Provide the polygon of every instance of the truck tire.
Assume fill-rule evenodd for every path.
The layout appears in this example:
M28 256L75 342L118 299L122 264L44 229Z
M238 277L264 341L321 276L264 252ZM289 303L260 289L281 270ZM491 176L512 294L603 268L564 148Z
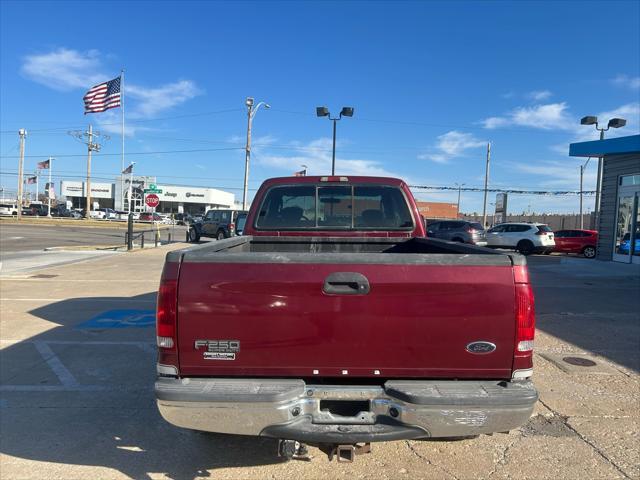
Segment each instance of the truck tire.
M216 238L218 240L224 240L226 238L225 234L223 230L219 230L217 233Z
M586 246L585 248L584 246L582 253L585 258L591 259L595 258L596 254L596 247L592 246Z
M191 227L188 232L188 241L192 243L199 242L200 238L199 234L195 228Z
M516 249L520 254L527 256L533 253L534 246L532 242L528 240L522 240L517 244Z

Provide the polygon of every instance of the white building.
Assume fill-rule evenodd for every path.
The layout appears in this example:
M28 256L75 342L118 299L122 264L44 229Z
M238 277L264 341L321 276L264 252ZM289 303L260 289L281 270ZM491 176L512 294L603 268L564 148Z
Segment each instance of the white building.
M139 212L151 210L145 205L145 198L148 194L143 191L153 186L161 192L155 194L160 198L160 204L155 208L155 212L168 213L203 213L210 209L234 208L236 196L232 193L213 188L164 184L157 184L154 177L133 176L130 190L129 186L130 176L116 177L114 183L91 182L91 193L93 208L111 208L118 211L128 211L129 205L129 191L131 191L132 209ZM86 183L79 181L65 181L61 181L60 192L61 196L66 198L73 208L84 208L86 204Z

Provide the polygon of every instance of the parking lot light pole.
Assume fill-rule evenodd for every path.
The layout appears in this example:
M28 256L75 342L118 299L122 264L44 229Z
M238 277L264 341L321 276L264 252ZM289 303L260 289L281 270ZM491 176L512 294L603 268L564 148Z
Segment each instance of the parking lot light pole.
M331 175L334 176L335 174L335 163L336 141L336 129L337 121L341 120L342 116L348 117L352 117L354 112L354 107L343 107L338 117L334 118L331 117L328 108L323 106L324 107L316 107L316 113L317 117L328 117L333 123L333 132L332 155L332 168Z
M597 116L585 116L580 120L581 125L595 125L596 130L600 132L600 140L604 140L604 132L609 130L609 128L620 128L626 126L626 120L621 118L614 118L609 120L606 128L599 127L599 124ZM594 229L599 229L600 206L603 166L603 157L598 157L598 163L595 204L594 208L595 216L595 222Z
M251 151L251 132L253 119L261 106L264 106L265 109L269 109L270 105L264 102L259 102L254 108L254 98L248 96L245 102L248 110L247 125L247 137L246 142L245 163L244 182L243 195L243 210L247 210L248 206L248 189L249 167Z

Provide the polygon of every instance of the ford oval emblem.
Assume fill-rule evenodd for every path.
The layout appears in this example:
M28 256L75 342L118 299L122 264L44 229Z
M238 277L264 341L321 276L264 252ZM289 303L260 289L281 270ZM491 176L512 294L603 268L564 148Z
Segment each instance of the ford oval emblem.
M496 350L496 345L493 343L485 341L478 341L470 343L465 347L467 351L473 354L487 354L491 353Z

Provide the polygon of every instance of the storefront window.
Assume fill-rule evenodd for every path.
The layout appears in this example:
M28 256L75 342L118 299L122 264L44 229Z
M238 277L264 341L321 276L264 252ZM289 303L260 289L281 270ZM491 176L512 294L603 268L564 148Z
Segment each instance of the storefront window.
M619 197L617 217L616 238L616 253L624 255L629 255L629 251L631 239L631 228L634 197L632 196Z

